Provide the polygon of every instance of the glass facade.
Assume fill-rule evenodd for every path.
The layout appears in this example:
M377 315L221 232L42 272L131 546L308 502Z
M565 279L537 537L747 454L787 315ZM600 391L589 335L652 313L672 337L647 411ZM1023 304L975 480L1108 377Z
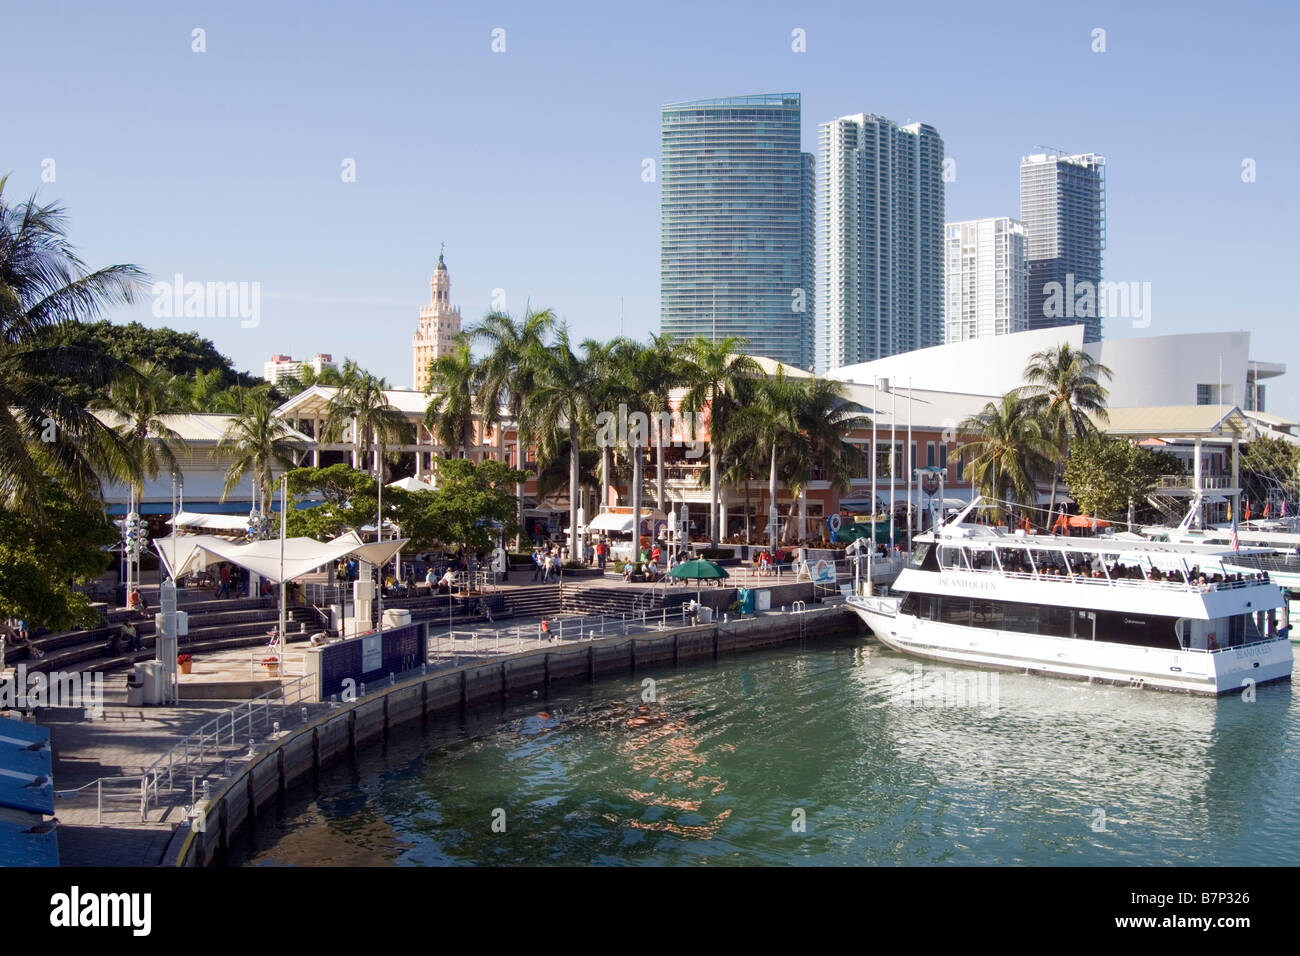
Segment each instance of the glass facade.
M800 150L801 107L799 94L775 94L703 100L662 107L661 207L661 331L677 338L742 336L750 341L745 351L808 370L813 364L814 159Z
M1029 297L1028 308L1029 328L1036 329L1078 324L1085 325L1085 342L1100 341L1103 312L1100 290L1102 253L1105 247L1104 157L1091 154L1068 156L1039 154L1021 158L1021 219L1026 230Z
M900 127L884 117L857 113L819 126L818 238L817 247L817 367L819 372L944 343L944 144L935 127L918 123Z

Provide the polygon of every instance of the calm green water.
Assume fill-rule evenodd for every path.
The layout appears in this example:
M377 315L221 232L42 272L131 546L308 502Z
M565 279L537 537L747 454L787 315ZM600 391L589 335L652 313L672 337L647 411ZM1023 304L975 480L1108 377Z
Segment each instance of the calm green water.
M323 775L318 793L290 804L283 820L261 827L231 861L259 865L638 864L1299 864L1297 782L1300 765L1300 711L1289 684L1259 688L1254 703L1233 696L1216 700L1007 674L989 675L978 700L944 689L979 672L926 664L921 679L929 694L914 695L916 662L864 640L843 640L567 687L471 719L432 724ZM654 676L657 703L644 704L642 679ZM493 832L494 811L504 811L505 832ZM799 810L807 823L796 833Z

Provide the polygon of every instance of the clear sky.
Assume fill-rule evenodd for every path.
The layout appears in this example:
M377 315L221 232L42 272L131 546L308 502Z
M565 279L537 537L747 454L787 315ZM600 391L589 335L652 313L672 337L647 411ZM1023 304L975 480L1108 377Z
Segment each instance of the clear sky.
M90 265L135 262L159 279L260 283L260 324L246 329L238 318L157 319L146 302L111 317L195 329L256 374L271 353L349 355L398 386L411 384L410 341L441 241L465 322L480 318L501 288L508 310L551 305L582 337L618 334L621 296L628 335L658 330L659 186L643 181L643 159L659 157L659 106L681 100L766 92L802 93L804 149L816 153L817 123L862 111L936 125L957 168L946 198L948 220L1019 214L1019 159L1040 144L1108 156L1106 279L1152 284L1150 327L1108 322L1107 337L1247 328L1254 357L1287 363L1291 372L1269 389L1268 410L1300 416L1300 239L1297 8L1293 3L888 4L838 3L199 3L3 2L9 105L0 144L10 202L35 190L68 207L72 238ZM355 160L356 182L342 181L346 159ZM794 30L804 30L806 52L792 50ZM1254 160L1255 182L1242 182L1245 159ZM193 52L195 28L202 29L206 52ZM1104 29L1105 52L1094 52L1096 28ZM504 30L504 53L492 49L497 28Z

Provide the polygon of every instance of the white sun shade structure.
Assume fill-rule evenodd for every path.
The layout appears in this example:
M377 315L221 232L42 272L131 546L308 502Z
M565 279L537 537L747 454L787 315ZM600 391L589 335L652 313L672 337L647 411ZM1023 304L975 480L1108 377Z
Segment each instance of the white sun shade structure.
M354 531L327 542L301 537L283 539L283 573L281 577L281 539L274 539L245 543L210 535L197 535L155 539L154 544L169 573L174 579L202 569L210 563L226 561L233 563L275 583L290 581L341 559L352 557L376 565L382 565L407 543L407 539L391 539L380 542L364 543Z
M229 514L213 514L182 511L175 516L171 523L178 529L198 529L210 531L236 531L242 533L246 530L249 522L247 515Z

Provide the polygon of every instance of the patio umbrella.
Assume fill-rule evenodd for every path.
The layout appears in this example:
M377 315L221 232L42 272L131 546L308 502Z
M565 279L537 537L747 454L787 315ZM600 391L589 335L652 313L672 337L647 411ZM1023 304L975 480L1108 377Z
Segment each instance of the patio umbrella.
M714 580L728 578L728 572L718 564L706 559L695 559L681 564L675 567L669 572L669 576L677 579L697 581L697 604L700 599L701 593L698 582L704 579Z

